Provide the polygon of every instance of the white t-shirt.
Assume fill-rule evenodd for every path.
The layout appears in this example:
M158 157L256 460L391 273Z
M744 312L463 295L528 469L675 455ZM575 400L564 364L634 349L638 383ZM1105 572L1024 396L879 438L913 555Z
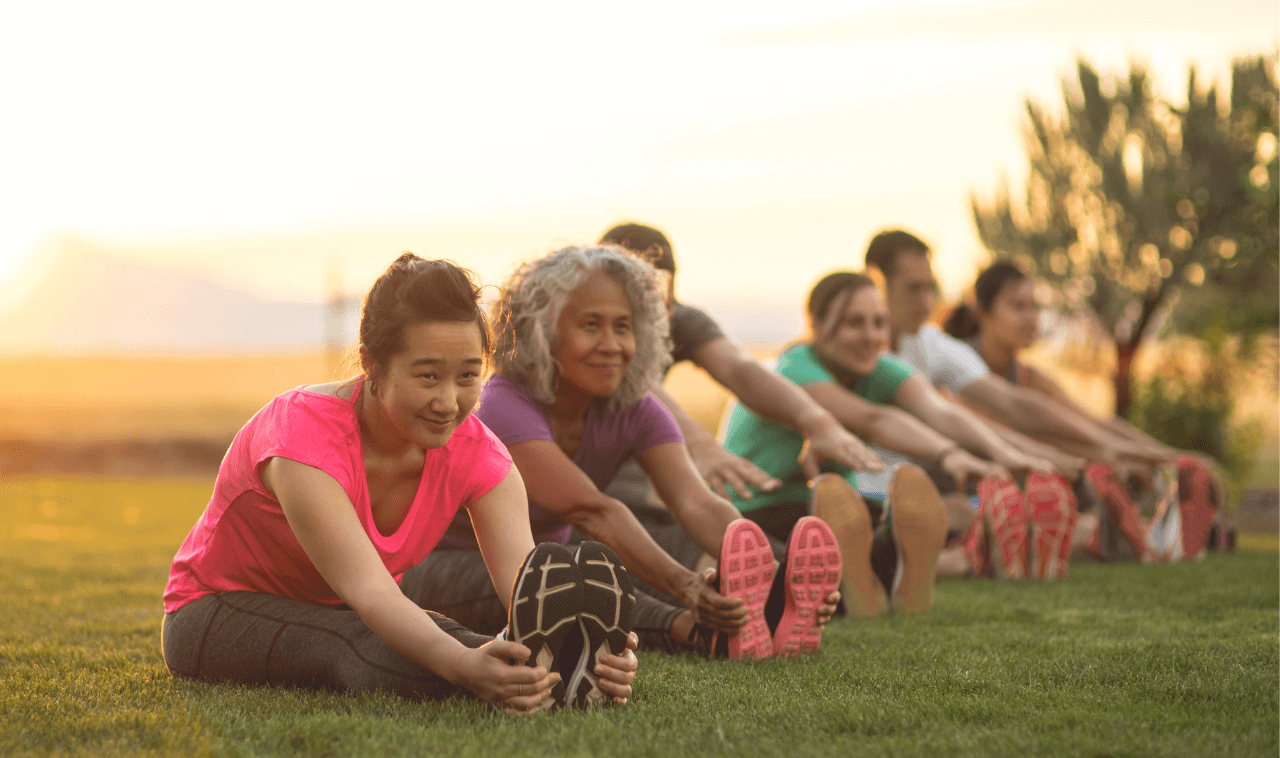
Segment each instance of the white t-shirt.
M915 335L899 335L896 356L915 367L935 386L945 387L954 393L958 393L971 383L986 376L990 373L985 361L970 345L945 333L932 324L925 324Z

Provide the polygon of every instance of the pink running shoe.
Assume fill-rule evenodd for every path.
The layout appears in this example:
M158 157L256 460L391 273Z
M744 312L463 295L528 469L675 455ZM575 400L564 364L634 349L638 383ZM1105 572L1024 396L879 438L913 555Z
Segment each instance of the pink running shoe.
M1029 573L1031 578L1043 581L1066 577L1071 538L1077 515L1078 508L1075 497L1066 481L1060 475L1031 472L1028 477L1026 488L1026 505L1029 512L1030 527L1028 536L1029 548Z
M773 651L775 656L790 656L817 651L820 647L823 627L817 623L817 609L828 595L839 586L841 578L841 554L832 530L823 520L807 515L798 520L790 534L786 573L786 606L773 638Z
M1086 467L1086 476L1107 510L1106 516L1118 527L1125 540L1129 542L1139 560L1148 561L1146 533L1139 510L1123 487L1117 480L1113 470L1105 464L1096 463ZM1100 552L1101 548L1097 546L1094 552ZM1111 561L1116 557L1109 557Z
M748 621L737 633L728 637L729 658L767 658L773 656L773 644L763 611L775 573L774 558L765 535L758 525L748 519L736 519L725 530L719 563L720 592L727 597L741 598L747 605Z
M987 477L979 482L978 491L981 503L981 509L988 535L989 553L993 561L995 577L1002 579L1021 579L1026 577L1028 520L1024 496L1012 479Z
M887 590L873 571L870 560L873 535L872 519L865 503L855 489L842 477L832 474L822 474L814 481L810 497L814 515L829 526L836 540L841 560L844 597L849 614L855 618L869 618L885 614L889 608Z
M1202 559L1207 549L1208 536L1217 512L1214 494L1215 483L1212 470L1199 459L1191 455L1183 455L1178 458L1178 478L1180 501L1183 561Z

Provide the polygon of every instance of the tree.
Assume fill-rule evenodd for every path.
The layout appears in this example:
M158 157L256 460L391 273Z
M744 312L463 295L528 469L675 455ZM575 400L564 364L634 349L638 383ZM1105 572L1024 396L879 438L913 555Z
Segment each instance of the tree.
M1280 313L1277 218L1278 165L1277 126L1280 116L1275 56L1236 60L1229 102L1220 102L1216 85L1200 90L1194 66L1189 71L1186 106L1180 108L1156 98L1144 67L1132 64L1128 77L1105 80L1085 61L1078 61L1076 81L1064 81L1065 110L1059 118L1029 99L1026 141L1030 167L1024 201L1016 204L1005 186L988 205L972 198L973 213L981 241L999 257L1015 258L1061 293L1060 305L1069 310L1088 308L1114 339L1116 351L1116 413L1125 416L1132 398L1132 367L1136 353L1165 314L1188 333L1238 334L1248 338L1276 331Z

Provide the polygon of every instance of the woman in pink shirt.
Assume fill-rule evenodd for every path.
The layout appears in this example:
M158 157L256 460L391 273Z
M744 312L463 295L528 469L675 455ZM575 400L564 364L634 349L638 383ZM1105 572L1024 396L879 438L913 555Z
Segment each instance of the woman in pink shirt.
M202 680L326 688L348 691L388 690L404 696L440 698L466 691L513 712L527 712L566 702L565 687L591 673L589 689L625 704L636 671L635 638L627 635L631 582L610 552L592 542L571 556L562 546L533 546L524 485L505 447L471 412L480 396L484 367L491 354L489 330L470 274L449 262L424 260L406 252L378 279L365 300L360 327L361 376L351 381L303 387L280 395L256 414L236 436L220 468L211 502L175 556L164 598L163 650L172 674ZM479 635L440 615L426 611L433 598L414 596L400 581L416 572L461 507L468 510L491 579L508 609L509 626L500 640ZM585 662L555 659L570 631L611 634L613 652L584 674Z

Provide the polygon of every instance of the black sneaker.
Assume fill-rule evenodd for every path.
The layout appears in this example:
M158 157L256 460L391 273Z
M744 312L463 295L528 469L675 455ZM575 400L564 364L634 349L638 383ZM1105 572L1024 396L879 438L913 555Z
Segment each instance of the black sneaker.
M582 579L578 568L565 546L553 543L541 543L528 555L517 576L512 596L507 638L529 648L532 656L523 664L530 667L542 665L552 672L559 671L562 648L569 633L578 629L578 618L583 598ZM553 686L551 696L558 706L566 703L566 688L563 680Z
M607 547L597 542L587 541L579 545L573 557L582 578L583 600L579 616L583 645L578 662L566 679L566 697L569 703L580 708L610 702L611 696L598 688L598 679L593 670L600 658L606 654L620 655L625 651L628 634L631 630L635 596L632 578L615 554Z

